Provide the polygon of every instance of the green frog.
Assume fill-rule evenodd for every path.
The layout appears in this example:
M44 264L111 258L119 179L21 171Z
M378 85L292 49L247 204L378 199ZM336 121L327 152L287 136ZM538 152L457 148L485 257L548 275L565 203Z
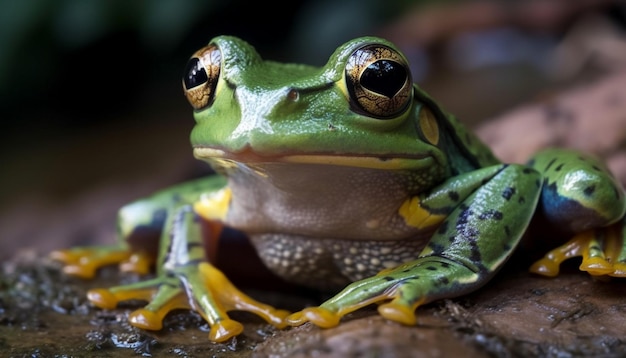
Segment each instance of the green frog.
M360 37L339 46L323 67L264 61L251 45L235 37L219 36L191 56L181 82L187 99L193 108L195 123L191 136L194 157L207 162L219 174L175 186L120 208L118 221L119 243L108 246L75 248L53 252L52 257L63 262L65 272L90 279L104 265L119 264L123 270L144 273L156 266L155 278L106 289L89 290L88 299L100 308L114 309L121 300L138 299L148 303L128 316L131 324L144 329L160 330L164 316L173 309L194 309L211 325L209 340L221 343L243 332L243 324L228 317L229 310L251 311L279 329L309 322L321 327L335 327L345 315L373 303L384 318L408 325L416 324L416 307L435 300L467 294L489 282L516 249L534 217L541 216L543 225L568 231L567 241L551 241L552 250L530 267L532 272L549 276L558 275L560 262L573 257L583 257L580 269L597 276L626 277L625 192L601 162L585 154L550 148L536 155L526 165L501 163L481 141L413 82L407 58L391 43L378 37ZM320 305L292 313L258 302L236 288L215 264L217 239L226 227L245 233L267 267L284 280L338 293ZM149 231L160 231L160 240L140 239Z

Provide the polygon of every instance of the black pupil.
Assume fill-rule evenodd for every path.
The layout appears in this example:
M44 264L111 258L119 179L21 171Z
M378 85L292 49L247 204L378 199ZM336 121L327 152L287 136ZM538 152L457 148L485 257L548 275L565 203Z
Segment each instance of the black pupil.
M362 86L370 90L384 95L390 98L397 93L399 89L401 89L405 82L407 77L407 71L402 65L394 61L388 60L378 60L368 66L362 74L360 81Z
M184 83L186 88L190 89L205 83L209 80L205 70L197 58L193 58L189 60L185 69Z

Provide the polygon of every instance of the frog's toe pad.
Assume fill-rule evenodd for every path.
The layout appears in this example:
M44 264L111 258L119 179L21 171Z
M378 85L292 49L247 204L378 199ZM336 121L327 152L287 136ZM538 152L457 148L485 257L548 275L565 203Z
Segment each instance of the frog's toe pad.
M107 289L92 289L87 292L87 297L91 303L100 308L105 309L114 309L117 305L118 301L114 294Z
M96 275L97 269L90 265L69 264L63 267L63 272L68 275L78 277L85 279L93 279Z
M291 312L286 310L277 309L271 312L271 316L270 316L266 318L266 321L276 327L280 329L284 328L288 325L286 321L287 317L291 315Z
M544 276L551 277L556 277L559 273L560 269L559 267L559 263L556 262L547 258L543 258L532 264L529 270L530 272Z
M388 302L390 303L383 304L378 307L378 312L384 317L390 320L401 323L407 325L415 325L417 321L415 313L415 309L404 305Z
M308 321L322 328L330 328L338 325L341 317L339 314L331 312L330 310L320 307L310 307L302 310L302 311L291 314L286 319L287 323L292 326L300 326Z
M82 258L87 254L83 251L67 249L68 250L58 250L52 251L49 255L50 258L56 261L62 262L64 266L62 269L65 274L78 277L85 279L91 279L95 277L96 273L96 267L87 259Z
M158 330L162 329L162 318L159 314L149 310L143 308L134 311L129 315L128 319L131 325L135 327L147 330Z
M622 262L618 263L615 263L613 266L613 272L608 274L610 275L608 276L617 277L626 277L626 263L620 263Z
M127 260L120 262L120 270L123 272L127 272L136 273L141 275L145 275L150 273L153 261L150 256L144 253L138 252L140 253L132 253Z
M600 276L609 274L614 271L613 265L604 259L599 257L592 257L590 258L584 259L579 268L581 271L585 271L594 276Z
M229 339L242 333L243 331L243 325L237 321L229 319L225 319L216 323L212 325L209 334L209 339L214 342L223 342Z

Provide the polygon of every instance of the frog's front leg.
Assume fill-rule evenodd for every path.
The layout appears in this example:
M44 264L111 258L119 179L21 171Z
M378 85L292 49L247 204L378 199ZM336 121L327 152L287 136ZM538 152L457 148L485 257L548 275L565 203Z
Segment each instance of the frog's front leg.
M105 266L118 264L122 272L133 272L144 275L149 273L156 259L158 252L159 235L165 223L166 215L166 208L170 203L166 197L170 195L166 191L152 197L141 199L124 206L118 211L117 220L117 233L118 241L111 245L76 247L66 249L56 250L50 253L50 257L64 264L63 271L68 274L88 279L94 278L98 269Z
M525 231L534 212L540 189L539 174L533 169L516 165L502 165L479 170L453 178L426 194L408 200L401 210L407 224L423 228L435 228L432 238L417 259L394 268L382 271L376 276L352 283L340 293L318 307L307 308L288 317L288 322L294 326L309 321L321 327L334 327L345 314L373 303L382 303L378 308L379 313L386 318L406 324L416 323L415 310L419 305L441 298L458 296L476 289L487 282L508 258Z
M156 278L134 284L115 287L108 289L97 289L89 291L88 297L98 307L110 309L116 307L119 302L131 299L140 299L149 301L148 305L133 312L129 318L131 324L142 329L157 330L162 329L162 321L169 312L175 309L194 309L211 325L209 339L216 342L221 342L241 333L244 328L240 323L229 318L227 312L231 310L242 310L252 312L263 318L269 323L279 327L285 327L284 319L289 313L258 302L239 291L220 271L208 262L203 237L203 227L202 218L197 214L192 205L184 205L175 208L168 216L168 220L163 234L162 245L167 248L159 259L159 271ZM211 234L216 235L219 231L220 223L210 222Z
M560 149L544 150L534 157L529 164L542 173L543 183L539 214L543 216L549 224L573 234L573 239L549 252L530 267L531 272L549 276L556 276L559 271L559 264L572 257L583 257L579 269L595 276L604 275L626 277L626 218L624 214L626 210L626 202L623 190L603 164L596 159L573 151Z
M215 192L226 185L225 178L217 176L211 176L182 183L157 192L150 196L135 201L122 207L118 212L117 221L117 243L111 245L78 247L54 251L50 254L52 258L64 263L63 271L69 274L89 279L94 277L98 269L104 266L115 264L119 264L122 271L148 274L159 254L159 240L168 215L168 210L173 207L182 203L194 203L206 193Z

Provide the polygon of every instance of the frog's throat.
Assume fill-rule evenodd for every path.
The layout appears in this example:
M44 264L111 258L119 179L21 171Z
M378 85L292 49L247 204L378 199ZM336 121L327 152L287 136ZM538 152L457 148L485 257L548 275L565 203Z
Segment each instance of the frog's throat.
M417 170L427 168L433 166L435 159L430 155L422 156L400 155L388 156L341 154L318 153L304 154L270 155L259 155L250 150L234 153L215 148L205 147L195 147L193 151L196 158L216 162L224 161L229 162L252 163L271 162L282 163L335 165L339 166L389 170Z

